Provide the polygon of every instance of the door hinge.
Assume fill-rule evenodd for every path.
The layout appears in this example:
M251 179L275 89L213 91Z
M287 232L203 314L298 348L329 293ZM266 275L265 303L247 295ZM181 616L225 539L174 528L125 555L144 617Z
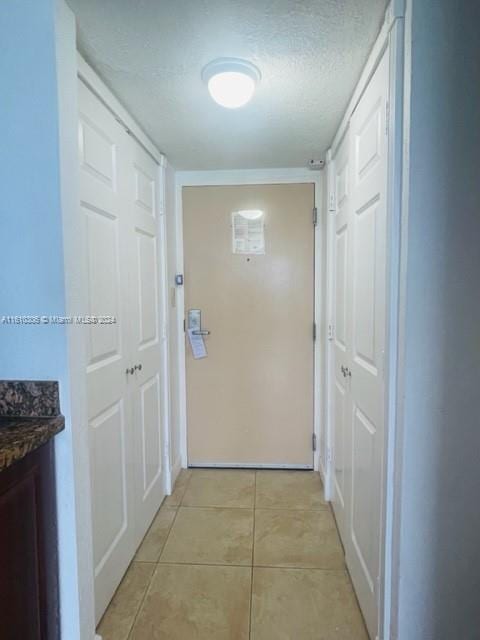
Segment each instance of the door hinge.
M186 331L186 321L184 318L183 323L183 330L185 334Z
M387 99L385 108L386 116L385 129L387 137L389 135L389 131L390 111L390 105L388 100Z
M313 322L313 332L312 330L313 336L313 340L316 341L317 335L317 329L316 324L317 323Z
M332 450L331 447L328 447L327 450L327 459L326 457L327 463L331 463L333 458L332 454Z
M312 450L315 452L317 449L317 437L315 433L313 433L312 436Z
M317 207L314 207L312 211L313 223L314 226L316 226L318 221L318 211Z
M327 336L329 341L332 341L334 337L334 326L333 324L329 324L328 327L328 332Z

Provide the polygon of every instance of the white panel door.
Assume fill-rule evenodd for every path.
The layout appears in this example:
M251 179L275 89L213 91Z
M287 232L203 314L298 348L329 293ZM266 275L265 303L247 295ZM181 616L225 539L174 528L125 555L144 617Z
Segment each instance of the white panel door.
M158 267L163 261L159 260L160 243L158 236L158 217L164 213L160 211L157 183L158 166L142 148L132 139L129 160L129 191L131 195L129 209L131 224L130 268L131 282L130 315L132 323L131 350L135 371L132 388L135 434L135 483L136 543L140 543L164 496L162 449L162 423L163 407L161 371L162 351L166 337L160 329L165 326L159 290L159 276Z
M159 167L120 125L109 111L80 80L79 93L80 209L85 221L87 244L84 264L89 302L86 312L92 316L113 316L115 323L88 325L87 397L90 441L93 536L95 571L95 606L97 622L110 601L164 497L162 422L162 351L166 337L160 328L165 326L159 288L159 227Z
M117 321L112 324L91 324L76 330L88 332L87 390L89 428L94 552L96 616L98 620L107 606L135 551L133 532L133 469L130 459L132 448L131 416L127 390L128 378L125 372L129 363L127 315L128 311L124 285L128 280L128 267L124 259L128 249L128 223L125 186L126 166L125 162L128 137L108 111L83 84L79 82L80 213L86 226L87 253L83 267L86 271L88 295L88 315L112 315Z
M333 185L336 205L335 212L333 252L334 276L333 314L334 330L333 340L334 362L334 369L332 373L333 400L334 486L333 508L341 536L345 539L347 532L347 507L349 503L351 480L351 445L350 434L348 430L349 400L346 372L347 358L347 303L348 279L350 271L349 258L349 224L350 220L349 209L350 203L349 192L350 188L349 179L350 175L349 158L349 130L346 134L333 160Z
M351 178L349 240L350 266L348 301L347 341L350 396L348 423L351 439L351 462L352 468L349 531L345 545L347 562L361 607L371 636L375 638L378 627L378 583L380 572L384 434L384 389L383 366L385 342L386 233L387 145L386 117L388 93L388 49L374 74L351 119L350 135Z

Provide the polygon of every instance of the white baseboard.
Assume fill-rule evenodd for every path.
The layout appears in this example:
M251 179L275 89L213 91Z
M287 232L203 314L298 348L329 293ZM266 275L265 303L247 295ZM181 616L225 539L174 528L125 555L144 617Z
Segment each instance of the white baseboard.
M172 492L177 478L182 468L181 460L180 456L172 466L171 473L171 478Z

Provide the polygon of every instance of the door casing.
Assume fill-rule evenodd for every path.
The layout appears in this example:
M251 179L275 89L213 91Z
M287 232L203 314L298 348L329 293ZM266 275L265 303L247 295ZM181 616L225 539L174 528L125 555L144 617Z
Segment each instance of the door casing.
M321 432L320 427L323 418L322 413L323 383L320 373L324 369L322 360L324 355L320 333L320 323L323 311L322 300L323 296L322 285L323 245L321 208L323 189L323 174L305 169L287 169L267 170L202 171L196 172L178 172L176 176L176 231L177 273L184 274L183 220L182 188L188 186L218 186L310 183L314 185L314 205L319 213L318 221L314 231L315 253L314 279L315 285L314 316L317 329L317 339L314 345L314 420L313 431L316 437L317 446L314 452L314 470L318 470L325 475L320 465L319 446ZM182 468L188 465L187 455L186 381L185 340L179 340L178 354L179 392L180 408L179 406L181 455ZM184 330L185 304L183 287L178 287L176 299L177 303L177 333L182 337Z

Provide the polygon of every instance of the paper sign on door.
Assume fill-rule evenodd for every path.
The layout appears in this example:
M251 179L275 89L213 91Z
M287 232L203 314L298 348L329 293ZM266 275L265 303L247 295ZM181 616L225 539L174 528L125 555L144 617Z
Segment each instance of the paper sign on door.
M207 357L206 349L202 335L196 335L193 329L187 329L189 341L192 353L194 359L199 359Z
M249 254L258 255L265 254L264 219L264 212L261 210L244 210L232 212L232 252L235 254Z

